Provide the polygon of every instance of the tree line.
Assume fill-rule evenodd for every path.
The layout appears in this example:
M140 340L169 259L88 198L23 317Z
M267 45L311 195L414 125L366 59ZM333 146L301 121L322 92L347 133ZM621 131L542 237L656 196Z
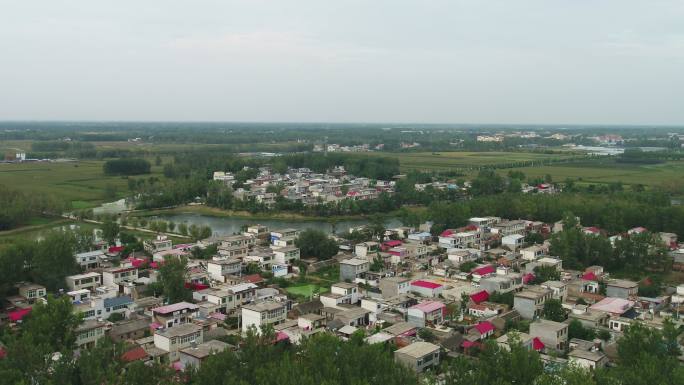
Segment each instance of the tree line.
M37 217L58 216L65 208L65 203L52 196L37 191L27 192L11 188L4 185L0 185L0 231L12 229L26 224L33 218Z

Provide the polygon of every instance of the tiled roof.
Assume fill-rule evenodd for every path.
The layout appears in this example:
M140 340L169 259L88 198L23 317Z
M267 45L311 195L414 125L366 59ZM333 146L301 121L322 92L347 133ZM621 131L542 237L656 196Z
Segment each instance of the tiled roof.
M435 289L443 286L441 285L433 282L421 280L417 280L412 282L411 285L414 286L423 287L421 288Z
M470 299L477 304L481 304L480 303L488 300L489 299L489 295L487 291L486 290L482 290L482 291L470 295Z
M475 274L482 276L489 274L492 274L496 272L496 270L493 265L488 265L473 270L472 273Z

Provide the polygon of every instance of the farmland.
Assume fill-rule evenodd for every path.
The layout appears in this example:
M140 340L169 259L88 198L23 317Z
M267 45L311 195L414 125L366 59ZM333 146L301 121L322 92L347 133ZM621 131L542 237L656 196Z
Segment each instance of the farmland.
M104 161L91 161L22 163L12 164L0 164L0 184L27 191L38 191L49 194L53 194L61 199L70 202L73 208L78 209L93 207L103 202L113 200L111 196L107 196L106 190L114 188L116 192L116 197L123 197L128 189L127 179L121 177L104 175L102 168ZM151 175L160 176L161 167L153 167Z
M405 172L410 170L427 171L468 170L479 167L486 166L514 164L522 162L541 162L553 160L558 160L571 159L577 156L576 154L552 154L525 152L418 152L414 153L369 153L375 156L381 156L394 157L399 159L401 170Z
M542 177L547 174L551 175L554 181L563 181L569 178L584 183L609 183L620 182L624 184L640 184L650 186L657 186L667 182L681 180L684 175L684 161L671 161L660 164L640 165L615 163L611 161L602 162L584 162L580 163L547 165L538 167L526 167L512 169L524 172L527 177Z
M670 161L660 164L630 164L616 163L614 159L605 157L589 159L580 159L577 154L550 154L526 152L454 152L424 153L373 153L373 156L389 156L398 158L402 172L415 170L420 171L458 171L467 176L475 176L479 167L488 166L495 166L499 168L498 172L504 174L510 170L521 171L528 177L535 178L551 175L554 181L563 181L569 178L584 183L609 183L620 182L624 184L641 184L649 186L656 186L664 183L681 179L684 174L684 161ZM533 162L533 164L522 167L515 167L516 163ZM552 164L546 164L550 161L559 162Z

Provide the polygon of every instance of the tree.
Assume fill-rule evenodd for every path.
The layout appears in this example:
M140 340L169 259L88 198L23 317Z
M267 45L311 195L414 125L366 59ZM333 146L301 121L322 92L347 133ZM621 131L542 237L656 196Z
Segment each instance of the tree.
M533 284L540 284L547 281L560 280L560 273L555 266L547 265L539 265L534 268L534 274L535 278Z
M167 256L159 270L159 282L162 287L162 291L163 295L169 303L175 303L185 301L190 301L192 298L192 294L190 290L185 287L187 270L187 258L183 257L179 258Z
M150 173L151 166L149 162L143 159L137 158L121 158L123 159L118 159L106 161L103 166L103 170L106 175L137 175Z
M542 318L553 321L558 322L563 322L566 318L566 314L564 309L563 309L561 301L556 299L548 299L544 304L542 312Z
M338 253L338 246L336 242L322 231L314 229L307 229L302 231L297 239L295 239L295 244L300 250L300 256L303 258L315 258L319 260L325 260L329 259Z
M378 253L373 259L373 261L369 268L371 270L369 271L378 272L382 271L385 267L385 263L382 257Z
M115 241L119 235L120 231L120 225L116 222L109 218L103 222L102 227L102 237L106 240L108 244L113 245Z
M418 332L418 336L425 341L430 342L435 341L433 340L437 337L435 335L430 329L426 328L421 328Z
M183 223L179 223L181 224L178 224L178 232L182 235L187 235L188 233L188 228L187 224Z
M589 341L593 340L596 336L596 334L593 329L589 329L584 327L580 321L574 318L568 325L568 339L576 338Z

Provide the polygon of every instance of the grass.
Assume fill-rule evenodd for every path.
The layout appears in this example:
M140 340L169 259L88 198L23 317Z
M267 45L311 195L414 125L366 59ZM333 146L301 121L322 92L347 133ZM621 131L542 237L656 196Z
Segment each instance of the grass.
M315 284L303 284L305 285L290 286L285 289L290 294L300 297L310 297L314 292L317 288L321 294L329 291L329 288L319 286Z
M563 181L568 178L586 183L608 183L621 182L628 185L635 184L641 184L649 186L656 186L666 182L681 179L684 174L684 161L670 161L660 164L639 165L616 163L613 159L607 158L595 159L548 165L539 165L501 169L497 170L504 175L510 170L522 171L527 177L543 177L549 173L555 181ZM476 167L495 165L503 165L520 162L538 162L554 159L571 159L575 154L548 154L525 152L420 152L416 153L370 153L374 156L388 156L398 158L402 172L414 170L425 171L440 171L451 170L460 171L469 176L474 176L477 172Z
M625 184L640 184L650 186L656 186L666 182L681 179L684 174L684 161L673 161L652 165L644 165L622 164L609 161L602 162L589 162L518 168L514 169L524 172L527 177L542 177L549 173L555 181L563 181L567 179L579 180L584 183L608 183L621 182Z
M126 177L114 176L108 176L104 174L102 168L105 161L89 160L85 161L52 163L32 163L0 164L0 183L8 186L26 191L38 191L53 195L70 202L73 209L80 209L94 207L104 202L114 200L105 194L105 186L111 185L116 187L116 198L122 198L128 191L128 183ZM161 167L152 166L152 174L139 177L161 176Z

